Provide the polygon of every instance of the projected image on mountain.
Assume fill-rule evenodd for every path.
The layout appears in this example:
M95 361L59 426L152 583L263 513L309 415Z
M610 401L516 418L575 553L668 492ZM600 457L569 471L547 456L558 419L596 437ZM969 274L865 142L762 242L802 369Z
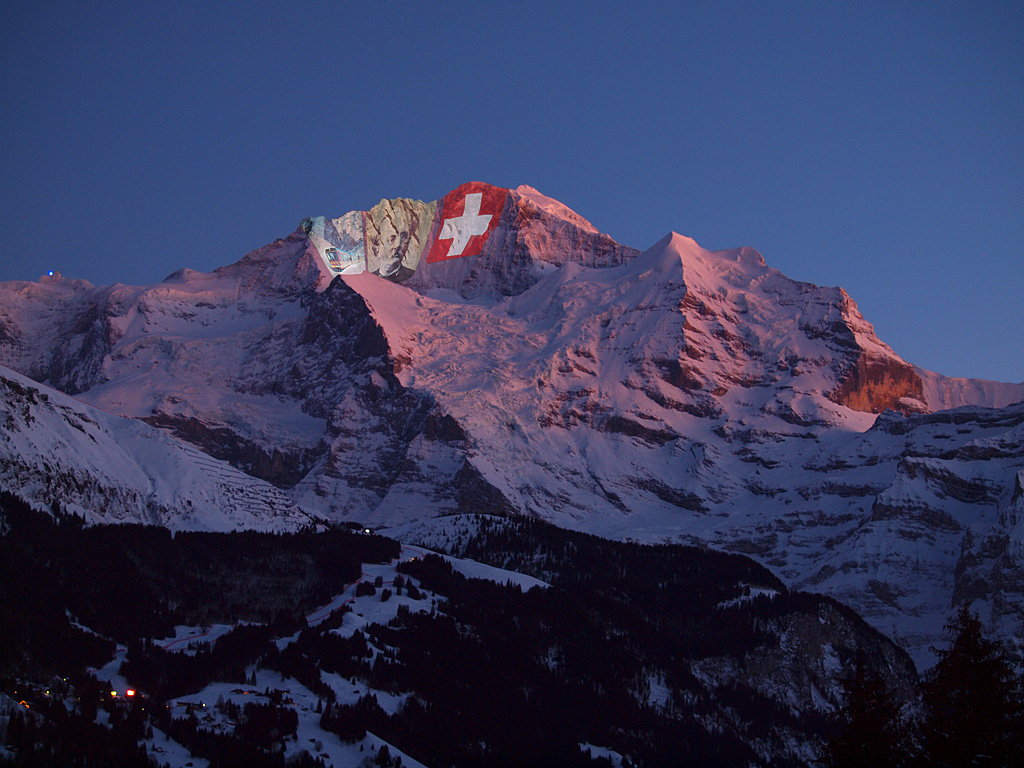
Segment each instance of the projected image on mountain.
M442 223L427 257L428 263L463 257L479 255L485 243L497 225L509 191L476 181L462 185L445 196L442 202Z
M361 211L352 211L336 219L331 219L321 216L303 220L301 227L316 248L322 260L333 272L349 274L365 271L365 253L363 216Z
M480 255L492 232L496 229L510 191L481 182L469 182L458 187L439 200L428 202L404 198L383 199L369 211L352 211L334 220L321 216L304 219L300 227L316 248L324 264L335 274L350 274L367 271L395 282L404 282L415 274L425 253L427 263Z
M383 200L364 215L365 226L367 271L396 282L401 282L414 275L422 255L428 246L438 207L437 201L425 202L403 198L391 200Z

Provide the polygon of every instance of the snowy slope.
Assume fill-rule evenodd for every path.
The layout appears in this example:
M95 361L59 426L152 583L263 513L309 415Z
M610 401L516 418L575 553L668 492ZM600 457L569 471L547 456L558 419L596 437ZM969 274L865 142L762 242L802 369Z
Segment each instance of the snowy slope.
M613 538L702 542L756 556L796 584L839 596L907 644L923 663L961 590L954 571L968 540L998 538L1008 526L1010 497L1023 460L1017 435L1021 409L903 417L890 412L875 430L875 415L849 407L903 406L910 413L928 410L925 383L879 339L844 292L789 281L749 249L712 253L675 234L624 266L591 270L571 263L542 277L527 291L491 305L435 290L424 295L363 275L345 280L364 297L403 364L398 377L408 387L430 391L472 437L472 462L514 509ZM1009 637L1019 625L1021 599L1004 594L990 605L992 626ZM977 386L975 400L1013 395L1012 386ZM1018 575L1022 561L1017 552L1001 553L1001 568ZM999 455L973 447L991 440L1012 444ZM988 489L962 501L949 488L977 486ZM964 460L942 458L959 451Z
M290 530L312 521L278 490L142 422L105 413L0 366L0 487L13 490L44 508L58 502L66 511L83 514L89 522L147 522L178 530Z

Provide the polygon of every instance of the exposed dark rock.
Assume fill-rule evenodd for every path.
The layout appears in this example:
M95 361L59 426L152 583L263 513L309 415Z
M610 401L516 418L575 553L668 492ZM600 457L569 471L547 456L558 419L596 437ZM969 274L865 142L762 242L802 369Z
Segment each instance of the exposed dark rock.
M258 442L245 439L228 426L211 426L194 417L177 417L163 412L143 419L154 426L170 430L175 436L195 445L214 457L227 462L253 476L266 480L279 487L285 488L293 486L301 480L327 449L322 444L311 450L288 452L277 449L269 451Z
M940 509L936 509L920 503L901 505L892 505L877 500L873 505L871 517L872 521L897 520L904 524L905 532L909 534L915 533L912 528L922 532L933 531L948 533L959 533L964 529L952 515Z
M645 426L634 420L618 414L613 414L603 421L600 427L603 431L616 433L639 438L655 444L662 445L681 436L668 429L656 429Z
M691 491L671 487L653 478L638 478L635 485L641 489L652 493L660 499L679 508L697 512L707 512L708 508L700 497Z
M686 391L699 390L704 386L704 382L699 373L698 369L690 365L683 366L678 360L665 360L657 359L653 361L658 368L662 380L674 387Z
M484 478L473 464L466 460L452 481L452 488L460 512L487 514L502 516L511 514L516 511L513 505L509 503L502 493Z

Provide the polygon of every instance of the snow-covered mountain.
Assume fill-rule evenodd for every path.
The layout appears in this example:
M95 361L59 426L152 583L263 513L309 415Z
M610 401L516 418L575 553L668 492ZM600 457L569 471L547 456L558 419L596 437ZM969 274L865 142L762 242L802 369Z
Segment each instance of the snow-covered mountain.
M145 422L246 473L254 485L304 512L296 518L257 515L261 525L319 517L393 526L457 511L520 513L621 540L698 542L753 555L791 583L836 595L906 643L921 662L955 602L974 601L999 633L1011 637L1022 619L1021 491L1024 453L1024 385L953 379L909 365L880 340L845 291L789 280L749 248L712 252L675 233L643 252L617 244L569 208L528 187L507 191L472 182L431 203L387 199L370 211L306 220L296 232L210 274L181 270L154 287L98 286L59 277L0 285L0 363L103 411ZM69 490L70 502L88 508L88 496ZM217 527L195 518L178 526Z
M144 423L103 412L0 366L0 488L15 489L22 495L46 506L60 505L65 511L79 513L89 522L142 522L179 530L231 531L237 529L288 530L314 523L282 491Z

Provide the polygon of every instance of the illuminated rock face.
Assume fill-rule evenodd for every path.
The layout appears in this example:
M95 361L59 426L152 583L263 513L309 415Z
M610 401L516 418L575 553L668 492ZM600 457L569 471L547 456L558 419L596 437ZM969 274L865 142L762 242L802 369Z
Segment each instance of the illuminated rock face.
M925 400L922 381L912 366L896 358L873 358L861 352L850 367L839 387L828 395L838 403L859 411L878 414L888 409L910 414L927 410L924 404Z
M357 273L365 270L366 256L364 213L359 211L352 211L336 219L327 219L322 216L302 221L301 230L307 235L328 268L335 273Z

